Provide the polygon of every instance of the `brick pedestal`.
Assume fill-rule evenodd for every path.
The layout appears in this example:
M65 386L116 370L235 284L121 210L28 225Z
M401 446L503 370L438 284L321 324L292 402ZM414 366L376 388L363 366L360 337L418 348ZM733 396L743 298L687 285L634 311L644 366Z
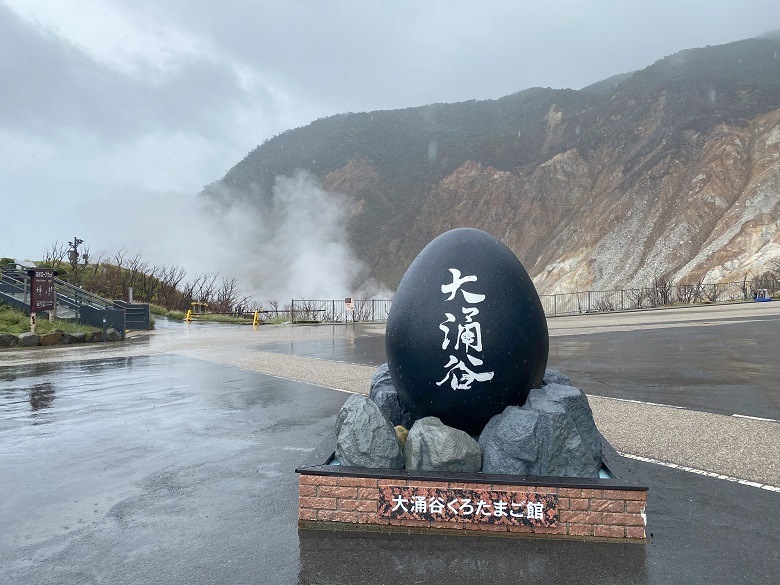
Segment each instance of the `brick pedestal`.
M534 478L518 476L366 469L321 465L299 468L299 524L300 528L386 530L472 534L517 535L645 542L645 511L647 488L615 480L594 480L571 478Z

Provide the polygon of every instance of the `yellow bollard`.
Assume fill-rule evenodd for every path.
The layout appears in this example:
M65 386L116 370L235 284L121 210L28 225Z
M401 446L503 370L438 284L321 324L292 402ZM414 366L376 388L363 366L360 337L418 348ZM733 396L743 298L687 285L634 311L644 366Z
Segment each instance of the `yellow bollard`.
M189 323L192 322L192 311L193 310L189 309L186 314L185 318L185 322Z
M259 312L257 309L254 313L252 325L255 327L259 326L260 324L259 316Z

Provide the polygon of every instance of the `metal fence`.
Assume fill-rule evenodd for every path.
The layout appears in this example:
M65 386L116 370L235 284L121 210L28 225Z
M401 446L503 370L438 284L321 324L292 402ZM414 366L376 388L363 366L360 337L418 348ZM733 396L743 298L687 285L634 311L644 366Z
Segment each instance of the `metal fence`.
M780 290L780 281L767 282L763 279L730 283L674 285L667 283L645 288L599 291L588 291L547 295L541 295L540 299L546 316L558 316L589 313L614 312L642 309L753 300L760 289L768 289L771 294ZM295 300L283 311L274 311L295 323L333 323L386 321L392 304L391 300L356 300L352 311L348 311L344 300Z
M602 291L589 291L548 295L540 295L545 314L551 316L632 310L723 302L746 301L754 298L761 284L755 281L732 282L734 283L674 285L667 283L657 286L633 289Z
M349 310L345 300L293 300L290 306L290 320L294 323L316 322L321 323L334 323L386 321L392 301L371 299L365 300L353 299L353 309Z

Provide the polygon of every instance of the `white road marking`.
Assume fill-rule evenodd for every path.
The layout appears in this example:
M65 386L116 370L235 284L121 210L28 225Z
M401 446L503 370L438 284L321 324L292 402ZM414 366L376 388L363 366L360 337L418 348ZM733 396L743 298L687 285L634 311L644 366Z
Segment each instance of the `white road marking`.
M751 416L739 414L734 414L731 416L735 417L748 419L760 421L780 423L780 420L773 419L760 417Z
M684 407L673 405L642 401L632 399L616 398L607 396L597 395L592 395L588 394L587 396L597 398L618 401L632 403L636 404L656 406L684 410L692 410Z
M682 410L689 410L697 412L710 412L674 405L666 404L643 401L631 399L618 398L600 395L595 395L587 394L588 397L625 402L643 405L647 405ZM734 413L730 416L734 417L766 422L780 423L780 420L768 418L752 416ZM714 415L719 413L710 413Z
M729 481L752 487L763 489L769 491L780 493L780 487L747 480L707 471L697 469L677 464L669 463L641 456L618 452L618 454L629 459L655 464L692 473Z

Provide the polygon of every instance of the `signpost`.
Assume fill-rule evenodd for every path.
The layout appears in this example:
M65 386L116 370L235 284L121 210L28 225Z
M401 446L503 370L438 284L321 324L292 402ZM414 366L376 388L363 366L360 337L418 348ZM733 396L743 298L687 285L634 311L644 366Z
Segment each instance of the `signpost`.
M353 316L353 323L354 321L354 299L348 296L345 300L345 311L346 313L345 318L345 322L349 322L348 316L351 312Z
M31 332L35 332L36 318L36 313L45 311L49 311L49 318L53 321L56 306L54 286L54 279L58 272L52 269L44 269L37 268L28 270L28 274L30 278L30 322Z

